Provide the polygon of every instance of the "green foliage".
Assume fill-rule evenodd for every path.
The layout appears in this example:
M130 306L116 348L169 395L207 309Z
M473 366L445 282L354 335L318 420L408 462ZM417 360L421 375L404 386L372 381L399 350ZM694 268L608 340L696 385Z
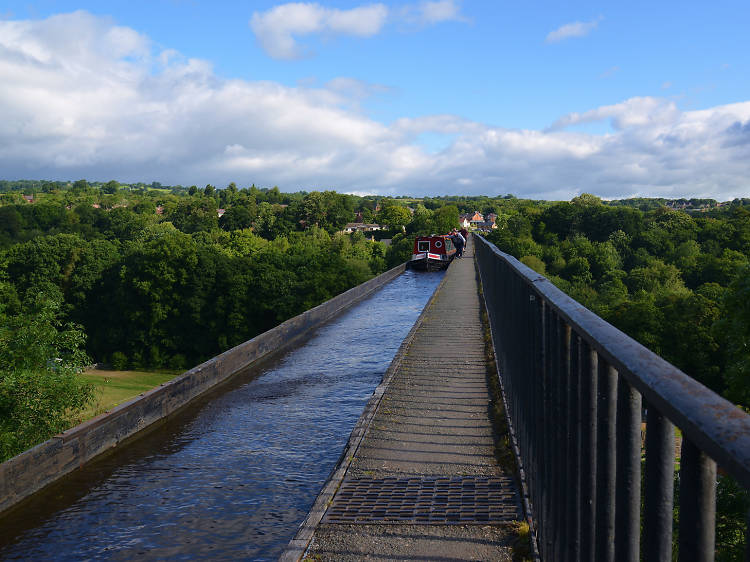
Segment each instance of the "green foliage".
M168 210L166 217L176 228L185 233L190 233L203 231L208 232L218 227L218 208L216 202L213 198L205 197L192 199L182 200Z
M546 267L544 261L536 256L530 255L520 257L520 261L538 273L542 274L542 275L546 274Z
M313 191L304 197L301 204L303 221L307 227L317 226L326 230L331 234L340 230L354 217L354 210L353 199L349 196L330 191L321 192Z
M112 354L111 362L112 368L119 371L126 370L128 366L128 358L124 353L117 351Z
M416 235L408 235L404 233L400 233L393 237L390 245L387 250L386 257L387 267L390 268L394 267L409 260L412 254L416 237Z
M458 208L454 205L446 205L435 211L433 218L433 232L437 234L445 234L458 227L459 215Z
M504 210L507 220L498 223L500 228L487 237L501 249L518 257L538 271L544 266L552 282L587 307L697 380L750 412L750 213L743 207L709 217L694 217L684 212L666 208L654 199L602 204L593 198L580 196L569 203L552 204L536 214L520 206ZM728 476L721 476L718 481L716 552L717 560L740 560L744 552L745 520L749 503L748 492Z
M78 377L78 373L88 360L82 349L86 337L80 327L60 322L60 295L50 296L42 294L30 295L21 313L15 315L5 316L0 327L0 460L5 460L71 426L76 420L76 414L92 399L92 388Z
M716 494L716 561L736 561L743 560L745 555L745 519L750 507L750 493L736 482L735 478L725 475L718 478Z
M750 409L750 267L746 266L740 272L730 286L723 301L721 319L717 324L717 332L720 339L724 342L727 358L725 377L728 397L735 402L743 405L746 409Z
M745 310L750 299L750 288L745 292L749 269L750 213L740 206L732 216L695 218L684 212L659 206L652 207L644 200L633 206L604 204L595 197L584 194L571 201L533 208L526 204L503 208L504 220L498 220L499 229L487 236L500 249L522 259L537 271L546 271L554 283L607 320L708 386L747 408L750 404L749 382L750 362L750 314ZM638 209L648 207L647 213Z
M378 223L386 225L393 231L399 231L411 222L411 214L407 208L393 204L391 204L384 207L377 215L377 219Z

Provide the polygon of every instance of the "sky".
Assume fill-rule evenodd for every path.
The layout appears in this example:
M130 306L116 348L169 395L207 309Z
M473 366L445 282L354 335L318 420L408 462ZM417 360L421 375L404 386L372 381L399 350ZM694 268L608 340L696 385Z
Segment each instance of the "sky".
M137 182L190 185L279 187L283 191L326 189L359 194L410 195L505 195L552 200L569 199L585 191L607 199L631 197L707 197L723 200L750 196L750 5L749 1L631 1L626 3L421 0L400 2L171 0L128 1L2 0L0 7L0 179L38 179Z

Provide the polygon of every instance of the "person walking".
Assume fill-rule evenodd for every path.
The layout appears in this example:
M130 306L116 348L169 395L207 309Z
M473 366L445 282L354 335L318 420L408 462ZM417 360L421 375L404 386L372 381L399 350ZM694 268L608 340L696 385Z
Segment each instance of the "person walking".
M463 226L458 232L461 234L464 239L464 248L465 250L468 245L468 232L465 227L464 229Z
M466 242L465 238L454 228L451 234L451 238L456 248L456 257L461 258L463 254L463 250Z

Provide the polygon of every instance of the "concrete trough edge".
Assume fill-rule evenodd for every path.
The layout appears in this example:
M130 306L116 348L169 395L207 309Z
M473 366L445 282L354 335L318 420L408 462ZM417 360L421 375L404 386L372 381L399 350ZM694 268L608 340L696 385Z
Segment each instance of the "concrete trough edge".
M34 494L87 463L183 408L196 398L268 355L284 349L313 329L328 321L354 304L362 300L404 272L407 264L402 264L345 292L189 370L173 379L98 416L64 432L0 464L0 514L4 514Z
M402 342L380 383L376 388L365 406L363 412L354 427L336 465L323 485L307 516L300 525L294 537L289 543L279 559L280 562L297 562L304 556L311 542L315 532L322 518L346 475L359 447L363 440L376 413L385 392L399 368L412 342L417 331L422 324L433 302L445 283L447 274L438 285L409 332Z

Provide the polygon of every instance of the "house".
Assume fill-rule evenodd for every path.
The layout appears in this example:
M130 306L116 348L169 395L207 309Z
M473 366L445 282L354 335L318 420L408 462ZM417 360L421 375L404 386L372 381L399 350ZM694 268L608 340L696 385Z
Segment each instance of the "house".
M22 195L23 199L28 203L33 203L34 201L33 195Z
M482 214L477 211L475 211L469 220L469 222L473 225L484 222L485 220Z
M459 219L459 223L461 227L466 228L472 227L477 229L477 225L485 222L483 215L477 211L472 213L460 215Z
M221 218L225 213L225 209L221 208L217 210L218 217Z
M489 232L497 228L497 224L493 221L488 221L490 220L479 223L475 223L474 227L475 227L477 231L484 232Z
M384 228L378 224L372 224L366 223L356 222L354 223L348 223L344 226L343 231L345 233L350 233L359 231L362 232L369 232L381 230Z

